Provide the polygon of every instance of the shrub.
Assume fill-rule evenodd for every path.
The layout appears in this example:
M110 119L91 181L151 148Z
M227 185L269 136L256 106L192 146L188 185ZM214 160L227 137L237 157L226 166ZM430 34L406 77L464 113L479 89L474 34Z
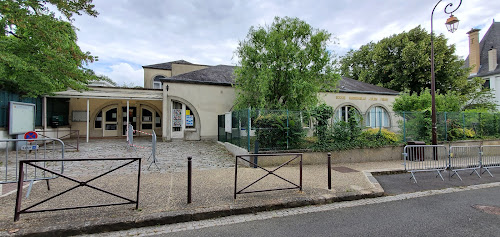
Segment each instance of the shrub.
M361 144L366 146L369 147L378 147L388 145L394 145L398 144L401 139L400 138L396 133L389 131L385 129L374 129L370 128L362 132L361 137Z
M333 108L323 103L315 107L312 111L312 116L315 118L316 122L315 131L318 138L318 143L322 144L326 143L329 137L328 128L328 122L331 117L332 117L333 113Z

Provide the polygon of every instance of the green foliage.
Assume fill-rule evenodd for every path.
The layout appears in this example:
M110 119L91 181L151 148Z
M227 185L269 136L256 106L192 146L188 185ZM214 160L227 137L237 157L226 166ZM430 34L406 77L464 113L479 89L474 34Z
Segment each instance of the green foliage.
M285 149L290 147L293 148L299 147L305 134L302 128L300 117L293 115L288 115L285 113L270 113L268 114L260 115L255 119L254 124L256 131L257 140L259 141L259 146L264 149Z
M376 43L371 42L365 45L361 46L359 50L352 50L348 52L346 56L341 59L341 65L340 69L343 75L358 80L398 91L403 91L407 89L412 93L419 92L424 88L430 88L430 35L426 30L419 26L411 30L385 38ZM455 45L448 46L446 38L442 34L434 37L436 89L444 93L451 91L455 91L460 93L467 88L467 78L469 74L469 69L462 67L464 63L455 53Z
M359 138L361 147L372 147L370 148L392 145L399 145L400 141L401 141L400 136L393 132L389 131L385 129L377 129L369 128L371 129L364 130Z
M340 76L336 74L332 59L332 53L326 48L331 40L331 34L324 30L315 29L305 22L295 18L282 18L276 17L271 25L266 27L260 26L250 28L246 40L240 42L235 54L240 58L239 65L242 65L235 70L235 85L237 93L236 108L244 108L248 107L270 109L287 109L301 111L315 106L318 101L317 96L318 92L327 90L333 91Z
M455 120L450 120L448 121L447 121L449 129L447 136L448 141L461 140L465 138L474 138L476 135L475 131L471 129L467 128L463 128L461 124Z
M84 67L89 63L97 59L88 52L82 52L76 43L77 39L74 27L71 23L73 14L81 15L83 13L93 16L97 15L91 0L55 0L39 1L31 0L27 1L5 0L0 2L0 79L0 88L19 93L29 97L35 97L70 88L78 90L84 90L89 82L100 79L91 70ZM56 13L50 9L56 9L65 16L68 21L55 17Z
M475 77L468 81L468 86L464 88L464 92L460 93L464 95L464 104L463 106L464 110L469 110L476 109L474 110L492 111L496 111L496 105L494 95L490 88L484 87L485 80L479 77Z
M315 130L318 137L318 143L326 143L328 139L328 122L331 117L332 117L333 113L333 108L330 106L323 103L314 108L312 111L312 116L315 118L316 122Z
M395 100L393 104L393 110L398 113L411 111L412 112L428 110L431 110L431 103L432 99L431 94L429 89L425 89L419 94L415 93L411 93L407 91L400 94ZM446 95L436 93L436 110L439 112L456 112L460 111L463 103L463 98L455 92L449 91Z

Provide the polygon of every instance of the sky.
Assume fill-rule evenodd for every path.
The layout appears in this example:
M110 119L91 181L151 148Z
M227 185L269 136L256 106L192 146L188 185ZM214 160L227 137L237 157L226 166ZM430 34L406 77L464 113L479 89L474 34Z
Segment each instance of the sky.
M96 18L86 15L76 16L74 24L77 29L78 43L82 50L91 52L99 60L87 66L99 74L109 77L121 86L143 86L143 66L183 59L192 63L207 65L237 65L238 60L234 53L240 41L245 40L251 26L265 26L271 24L275 16L284 17L296 17L306 22L315 28L327 30L335 39L327 47L341 57L351 49L356 50L361 46L370 42L376 42L386 37L413 29L419 25L430 31L431 13L438 0L359 0L355 1L347 0L299 1L291 0L132 0L94 0L93 3L99 14ZM454 14L460 21L458 30L454 33L447 32L444 22L450 16L443 11L449 2L455 4L447 9L454 10L460 1L443 1L438 4L434 13L433 26L435 34L444 34L450 44L455 44L459 56L465 59L468 54L468 31L473 28L481 29L480 38L484 35L494 20L500 22L500 1L482 0L464 0Z

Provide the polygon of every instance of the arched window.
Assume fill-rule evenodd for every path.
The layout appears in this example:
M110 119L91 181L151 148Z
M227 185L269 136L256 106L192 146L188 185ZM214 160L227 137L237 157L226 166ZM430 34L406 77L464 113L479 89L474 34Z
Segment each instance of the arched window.
M352 110L355 115L359 116L360 114L360 113L355 107L348 105L346 105L339 108L335 111L334 121L343 121L348 122L349 117L351 116L349 112L350 111Z
M383 107L379 106L374 106L369 110L367 114L366 125L368 127L376 128L377 127L389 127L389 117L388 113Z

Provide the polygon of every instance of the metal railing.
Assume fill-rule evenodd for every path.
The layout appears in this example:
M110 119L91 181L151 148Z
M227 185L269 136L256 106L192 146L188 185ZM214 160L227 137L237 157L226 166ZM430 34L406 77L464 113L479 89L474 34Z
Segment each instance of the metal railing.
M482 146L481 147L481 167L485 170L481 173L487 172L492 178L493 176L489 170L489 169L494 168L499 168L500 166L500 145L484 145Z
M240 155L236 156L235 161L235 178L234 195L234 199L236 199L236 195L239 194L251 193L283 190L298 189L302 192L302 153L277 153L275 154L262 154ZM243 188L239 190L237 189L238 179L238 160L249 163L253 167L257 168L257 167L267 172L266 174ZM269 175L272 175L292 185L292 187L280 188L260 190L250 191L244 191L246 190ZM299 159L299 185L275 173L277 170L289 164L296 159ZM257 157L276 157L278 156L293 156L292 158L275 168L271 170L266 169L251 161L252 160Z
M43 166L44 168L49 167L58 169L62 174L64 171L64 157L65 145L62 140L54 138L41 138L36 140L28 139L8 139L0 140L0 157L4 157L0 171L0 184L5 183L14 183L18 181L19 177L18 175L20 167L18 165L20 161L29 159L41 161L44 161ZM23 180L32 182L39 180L46 180L56 178L56 176L43 171L35 167L30 168L26 167L23 173ZM59 157L58 162L48 162L47 159L54 159Z
M441 145L408 145L404 147L403 155L404 157L404 168L411 173L410 179L413 179L416 184L417 182L415 172L435 171L437 173L436 177L440 176L443 181L445 180L441 174L441 172L447 169L448 165L449 155L445 146Z
M61 140L66 139L72 138L76 137L76 144L72 144L72 143L67 141L65 144L65 148L66 150L70 149L74 149L79 152L79 139L80 135L79 134L79 130L64 130L60 132L65 135L60 136L58 128L57 130L45 131L46 130L36 131L38 135L45 138L56 138ZM55 133L55 136L51 135Z
M492 177L493 176L489 169L496 168L500 168L500 145L465 146L451 146L448 153L446 151L446 147L442 145L408 145L404 147L403 157L404 155L404 166L405 170L411 173L411 177L417 183L414 173L422 171L437 171L438 174L444 182L441 172L447 169L453 173L450 178L456 175L461 181L462 179L458 172L459 171L472 170L471 175L475 173L479 178L486 172ZM481 172L482 168L485 170Z
M481 146L451 146L449 153L449 169L454 173L450 176L453 177L455 174L461 181L462 179L457 171L472 170L471 174L476 173L480 179L480 175L477 170L481 168Z
M135 204L135 209L138 209L139 201L140 185L141 163L141 158L111 158L97 159L69 159L64 161L67 162L96 161L127 161L126 163L87 180L81 181L75 178L72 178L65 174L50 169L41 165L36 164L43 161L37 160L21 160L19 163L20 167L19 172L19 177L17 184L17 192L14 217L14 221L18 221L21 214L52 211L68 210L97 207L111 206L131 204ZM76 183L76 185L72 187L23 209L22 208L22 200L24 169L25 166L31 166L49 173ZM95 186L89 183L97 179L135 162L138 161L137 189L136 192L136 200L133 200ZM80 187L87 187L124 200L124 202L101 204L82 206L76 206L60 208L50 208L33 210L33 208ZM49 160L44 160L44 162L61 162L61 159L47 159Z

